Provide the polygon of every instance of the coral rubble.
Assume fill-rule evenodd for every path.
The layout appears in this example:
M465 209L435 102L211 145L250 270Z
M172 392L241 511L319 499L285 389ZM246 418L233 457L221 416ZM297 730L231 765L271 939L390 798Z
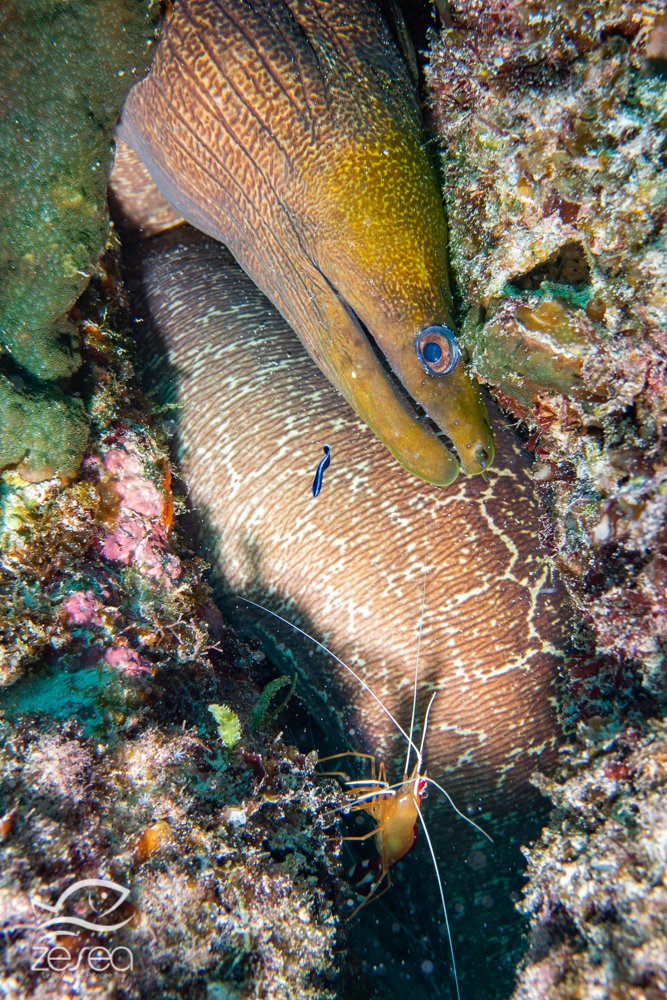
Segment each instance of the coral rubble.
M648 725L644 731L629 728L602 747L593 744L578 753L570 763L566 780L543 782L556 805L555 819L529 854L528 873L531 881L522 906L533 915L529 949L521 968L513 1000L588 998L595 1000L630 998L656 1000L667 992L667 728L663 722Z
M447 155L443 172L450 223L453 262L468 309L462 329L474 368L505 408L528 426L537 457L536 479L548 489L554 510L552 543L555 563L596 640L598 651L633 659L651 693L663 691L667 609L665 602L667 476L665 450L667 256L663 237L667 203L664 163L667 94L652 47L659 41L658 4L604 3L492 3L464 0L453 4L450 22L432 53L429 75L435 116Z

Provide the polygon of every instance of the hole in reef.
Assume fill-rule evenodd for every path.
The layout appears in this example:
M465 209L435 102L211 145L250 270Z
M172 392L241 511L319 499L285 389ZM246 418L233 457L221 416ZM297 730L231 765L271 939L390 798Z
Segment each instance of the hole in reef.
M545 281L579 287L590 283L591 279L590 270L582 244L574 239L562 245L547 260L521 275L512 279L510 283L512 287L518 291L527 291L536 290Z

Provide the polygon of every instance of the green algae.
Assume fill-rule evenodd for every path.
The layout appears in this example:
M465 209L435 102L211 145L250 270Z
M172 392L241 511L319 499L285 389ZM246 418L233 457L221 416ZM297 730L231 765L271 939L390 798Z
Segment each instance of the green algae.
M240 722L236 713L227 704L209 704L208 709L215 720L217 727L219 736L226 750L230 750L234 748L241 739L242 731Z
M250 731L254 732L275 718L286 706L293 694L297 684L297 673L292 677L285 675L276 678L268 683L257 700L250 717ZM286 694L275 706L271 707L275 696L286 687L289 689Z
M55 0L24 0L4 5L0 20L0 102L4 112L0 120L0 198L4 216L0 237L0 340L13 361L41 380L67 377L78 365L78 352L72 345L73 333L61 319L86 286L90 267L97 260L107 238L105 191L111 159L111 132L126 90L141 75L153 31L150 0L94 0L84 3Z
M0 470L17 465L23 478L31 481L47 478L57 472L66 480L75 475L80 465L88 439L88 423L84 405L81 400L68 397L57 389L25 391L0 374Z

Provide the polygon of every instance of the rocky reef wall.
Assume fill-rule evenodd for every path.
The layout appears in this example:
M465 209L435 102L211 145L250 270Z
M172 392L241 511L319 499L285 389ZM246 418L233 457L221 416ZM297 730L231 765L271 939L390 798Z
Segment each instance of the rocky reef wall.
M662 996L667 965L664 947L664 853L653 851L650 831L660 842L665 827L662 723L654 717L664 707L667 622L666 464L665 460L667 255L665 244L666 21L660 6L648 3L464 2L441 6L442 28L431 50L428 77L433 112L443 149L443 181L451 229L451 257L460 295L464 339L479 378L525 431L527 447L535 452L534 478L544 501L545 527L554 567L566 585L576 613L572 642L579 654L565 671L562 710L578 747L557 780L541 784L557 806L551 824L530 853L524 909L533 915L530 946L515 993L515 998Z
M130 324L106 207L106 186L112 158L112 130L125 92L147 67L158 14L154 2L32 2L4 4L0 17L0 738L0 979L7 998L58 997L76 992L90 997L175 995L201 998L332 996L337 935L336 843L323 831L340 798L313 781L313 761L277 739L275 716L291 685L276 680L259 651L241 644L225 626L211 600L203 563L188 551L174 524L184 505L181 484L173 481L167 442L137 384L125 334ZM64 920L69 933L46 933L46 919ZM129 898L109 901L110 891Z

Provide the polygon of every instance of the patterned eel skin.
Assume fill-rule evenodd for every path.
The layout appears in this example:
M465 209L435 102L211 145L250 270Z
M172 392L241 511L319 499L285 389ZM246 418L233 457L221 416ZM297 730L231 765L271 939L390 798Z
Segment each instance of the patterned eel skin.
M529 474L529 460L508 430L498 428L498 463L487 479L462 477L446 491L420 481L400 467L318 371L288 326L220 245L185 227L141 243L135 251L134 284L143 299L140 352L168 398L177 400L178 443L192 504L203 524L210 554L228 591L249 596L307 628L356 669L405 727L409 719L424 573L426 594L420 663L419 718L432 690L438 691L431 715L426 754L429 773L446 784L464 810L501 812L516 807L534 767L550 767L559 737L553 705L553 682L563 643L560 590L550 580L539 542L539 513ZM325 699L338 706L332 686L344 695L343 725L334 738L339 749L356 745L396 759L405 751L377 706L335 662L305 655L309 680L301 689L322 711ZM331 444L331 462L316 500L310 486L325 443ZM281 640L297 648L298 638L286 629Z
M416 340L421 330L433 324L451 326L446 223L435 174L425 146L414 83L372 0L178 0L167 19L150 75L129 93L118 134L140 154L167 201L190 223L223 243L289 322L319 367L402 465L424 480L443 485L455 480L460 465L469 476L483 471L492 463L494 446L484 403L461 363L451 374L436 378L425 370L417 357ZM458 461L441 437L443 431L455 445Z

